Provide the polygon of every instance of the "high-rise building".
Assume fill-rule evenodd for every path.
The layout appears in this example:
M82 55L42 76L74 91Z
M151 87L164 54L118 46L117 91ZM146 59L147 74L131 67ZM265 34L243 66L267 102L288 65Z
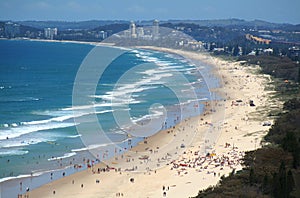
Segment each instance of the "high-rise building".
M136 38L137 37L136 30L136 26L134 22L132 20L130 25L129 29L130 27L131 38Z
M136 34L137 32L137 37L139 38L143 38L144 36L144 28L143 27L138 27L137 30Z
M99 31L98 33L98 37L102 39L106 39L108 36L107 37L107 32L103 31Z
M152 33L152 37L153 39L157 39L159 36L159 21L158 20L154 20L153 22Z
M123 33L125 38L130 38L131 36L130 30L124 30L124 32Z
M58 35L57 34L57 28L45 28L44 31L44 35L46 39L50 39L53 40L54 36Z
M9 38L13 38L19 35L20 33L20 26L19 24L15 24L11 22L7 22L6 24L5 22L4 28L5 36Z

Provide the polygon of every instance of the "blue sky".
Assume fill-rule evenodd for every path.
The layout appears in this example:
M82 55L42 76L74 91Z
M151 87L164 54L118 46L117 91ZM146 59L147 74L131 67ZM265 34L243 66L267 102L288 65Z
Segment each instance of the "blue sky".
M116 19L133 20L148 20L157 19L161 20L174 19L221 19L236 18L248 20L252 20L256 19L265 20L271 22L285 23L300 24L300 0L0 0L0 20L51 20L78 21L95 19L100 20Z

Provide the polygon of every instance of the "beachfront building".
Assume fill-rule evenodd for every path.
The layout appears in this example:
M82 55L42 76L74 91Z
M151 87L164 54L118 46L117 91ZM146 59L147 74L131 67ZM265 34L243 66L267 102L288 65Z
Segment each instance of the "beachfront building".
M4 32L6 37L9 38L13 38L19 35L20 33L20 26L21 25L10 22L8 22L4 24Z
M139 38L143 38L144 36L144 28L142 27L138 27L137 30L137 37Z
M153 22L152 33L152 38L154 39L158 39L159 37L159 21L158 20L154 20Z
M136 38L137 37L136 30L136 26L134 22L132 21L131 21L129 29L130 29L130 32L131 38Z
M57 34L58 31L57 28L45 28L44 31L44 37L47 39L53 40L53 39Z
M123 33L125 38L130 38L131 37L130 30L125 30Z
M103 31L99 31L97 35L98 38L102 39L106 39L108 36L107 32Z

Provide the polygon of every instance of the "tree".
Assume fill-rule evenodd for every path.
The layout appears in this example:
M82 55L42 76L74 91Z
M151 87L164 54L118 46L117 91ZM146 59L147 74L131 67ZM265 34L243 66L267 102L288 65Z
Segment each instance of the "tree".
M281 186L279 180L278 174L276 173L274 173L273 176L273 196L276 198L283 198L281 197L282 191Z
M279 195L283 198L287 198L289 193L288 194L287 187L287 178L286 169L284 161L282 161L279 169L279 176L280 190L281 188Z
M240 52L239 48L239 47L240 46L236 45L233 50L233 56L238 56L239 54L239 50Z
M269 191L269 184L270 186L268 174L266 173L263 180L262 188L262 192L264 193L268 193Z
M255 183L255 179L254 170L255 169L251 168L249 174L249 179L250 185L253 185Z
M300 150L299 141L297 142L297 146L296 151L295 149L292 153L293 159L293 166L296 170L300 164Z
M295 152L293 151L297 150L298 144L297 139L294 132L287 132L286 135L282 141L282 142L281 146L282 144L283 149L289 152Z
M256 49L255 54L257 57L259 55L259 51L260 50Z
M294 98L284 103L284 110L289 110L289 111L297 109L300 109L300 99Z
M287 191L288 195L292 192L295 186L295 183L292 172L290 169L287 174Z
M298 83L300 83L300 65L298 68ZM298 56L298 58L299 58L299 57ZM298 65L299 65L299 64L298 63Z

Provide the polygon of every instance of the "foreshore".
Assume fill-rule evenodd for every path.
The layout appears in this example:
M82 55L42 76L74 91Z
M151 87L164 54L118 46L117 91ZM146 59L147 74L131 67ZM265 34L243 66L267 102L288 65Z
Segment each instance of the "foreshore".
M236 62L229 62L201 53L154 47L143 47L143 48L177 54L194 61L200 61L213 67L213 71L222 83L221 87L213 91L222 96L224 100L205 103L206 111L201 115L184 120L171 129L163 130L145 140L128 152L107 161L103 164L98 164L88 169L60 179L29 192L22 196L37 197L129 197L181 197L187 197L196 196L199 190L205 189L210 186L216 185L222 175L228 175L233 169L238 170L242 169L241 160L245 152L258 148L263 137L267 132L270 126L263 126L262 122L266 121L273 122L266 115L260 112L261 109L269 106L269 94L264 89L269 80L266 76L257 74L258 67L245 67ZM250 99L254 102L255 106L249 106Z
M0 38L0 40L22 40L26 41L41 42L59 43L66 43L83 44L95 46L100 46L98 45L105 46L109 46L113 47L114 45L114 43L97 42L85 41L68 40L57 40L41 39L36 39L24 38L20 37L20 38L9 39L5 38Z

